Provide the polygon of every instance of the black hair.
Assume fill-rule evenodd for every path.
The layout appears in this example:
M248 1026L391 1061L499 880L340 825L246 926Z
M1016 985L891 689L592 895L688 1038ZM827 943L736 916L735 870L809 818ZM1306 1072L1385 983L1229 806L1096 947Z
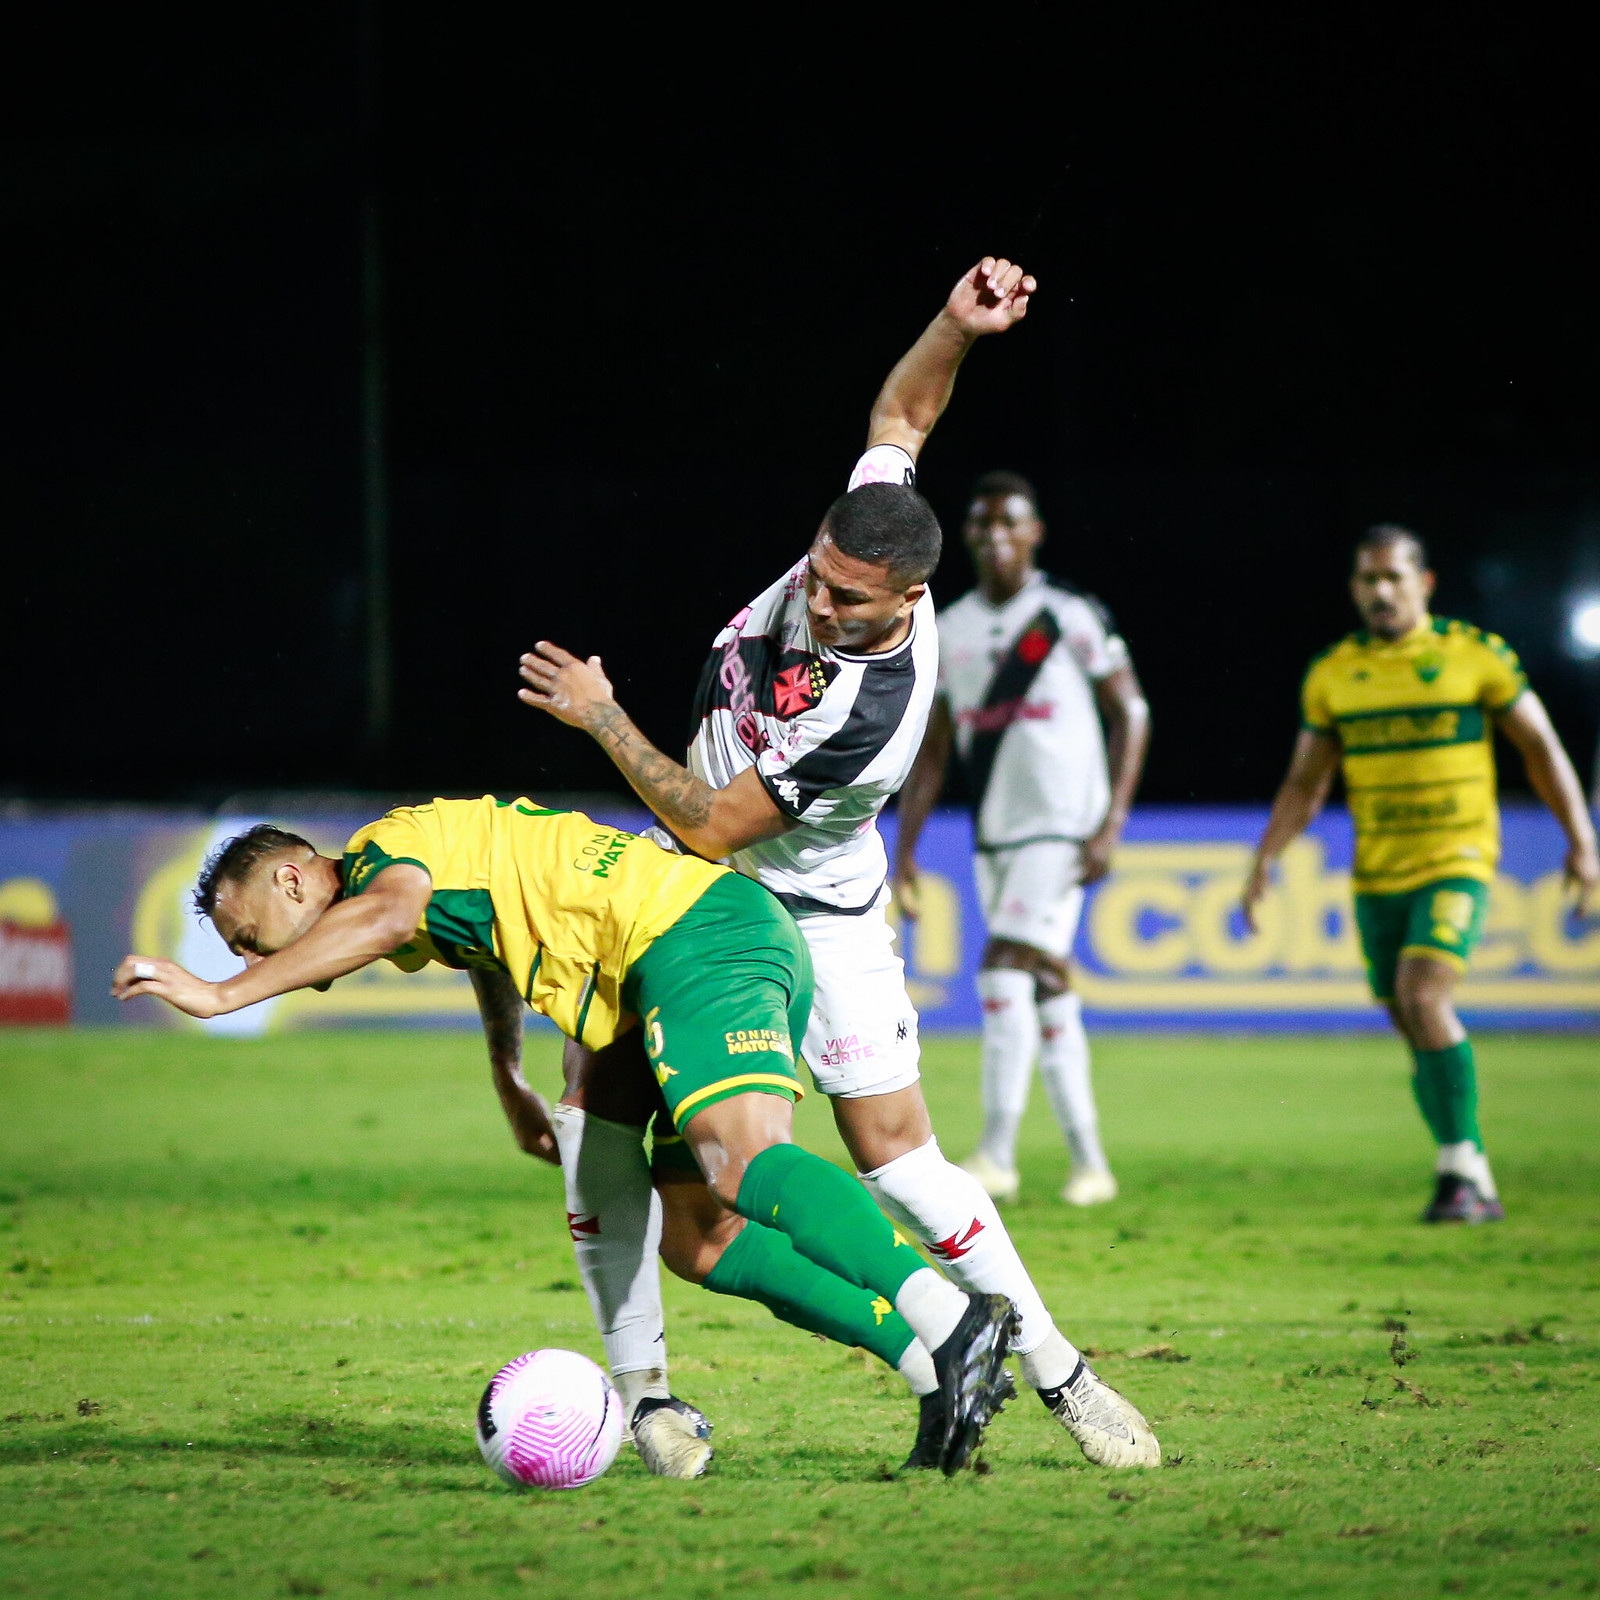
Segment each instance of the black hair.
M1006 469L984 473L973 484L969 501L996 495L1019 495L1027 499L1037 516L1039 506L1038 498L1032 482L1019 473Z
M205 862L193 893L193 902L198 914L213 916L218 891L224 884L237 884L246 881L260 863L278 853L291 848L314 849L306 839L268 823L261 823L224 842Z
M1429 556L1422 538L1413 531L1401 525L1389 523L1381 523L1368 528L1357 543L1354 552L1357 557L1363 550L1376 550L1395 545L1405 545L1418 571L1426 571L1429 567Z
M886 568L894 585L905 588L928 579L939 562L943 538L937 517L926 500L909 484L868 483L838 498L829 508L823 525L837 548L845 555Z

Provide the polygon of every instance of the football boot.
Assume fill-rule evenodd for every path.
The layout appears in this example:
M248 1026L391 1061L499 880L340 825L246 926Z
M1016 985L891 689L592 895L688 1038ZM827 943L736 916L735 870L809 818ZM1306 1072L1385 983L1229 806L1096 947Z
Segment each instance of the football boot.
M631 1422L631 1433L638 1453L651 1474L669 1478L690 1479L705 1475L714 1454L711 1442L712 1425L701 1411L680 1399L647 1397L637 1402Z
M1161 1459L1160 1446L1144 1417L1126 1398L1099 1378L1081 1356L1071 1378L1059 1388L1037 1391L1046 1407L1077 1443L1085 1457L1095 1465L1111 1468L1138 1468L1159 1466Z
M961 1169L976 1178L987 1194L998 1204L1014 1203L1018 1197L1020 1184L1019 1171L1000 1166L979 1149L959 1165Z
M1504 1208L1498 1198L1485 1198L1472 1180L1456 1173L1439 1173L1436 1179L1435 1192L1421 1219L1425 1223L1458 1223L1475 1224L1504 1220Z
M1083 1170L1072 1172L1060 1194L1060 1198L1069 1204L1085 1207L1114 1200L1119 1192L1117 1181L1109 1170Z
M948 1477L967 1464L981 1442L984 1429L1014 1390L1002 1363L1021 1323L1013 1303L1001 1294L967 1294L968 1308L950 1335L932 1355L945 1413L945 1431L939 1466Z

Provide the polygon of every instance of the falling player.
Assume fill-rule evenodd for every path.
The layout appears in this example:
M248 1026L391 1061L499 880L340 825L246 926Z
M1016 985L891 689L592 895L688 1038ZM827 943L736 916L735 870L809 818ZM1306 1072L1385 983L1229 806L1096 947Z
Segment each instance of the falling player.
M773 891L796 917L811 954L817 986L803 1051L863 1181L894 1221L924 1241L962 1287L1004 1295L1019 1308L1022 1331L1013 1346L1025 1377L1091 1460L1110 1466L1154 1465L1160 1450L1139 1412L1100 1379L1056 1328L983 1186L941 1154L920 1089L916 1019L887 920L887 861L875 817L905 779L921 741L934 692L938 641L927 581L940 555L939 523L913 486L916 457L949 398L960 363L978 337L1007 330L1024 316L1035 282L1013 263L988 257L958 282L946 305L889 376L874 408L867 447L845 494L830 506L806 556L732 620L716 639L699 687L687 767L650 744L617 703L597 657L582 662L549 641L522 659L523 699L592 734L655 815L687 850L711 860L727 859ZM617 1165L604 1185L574 1189L582 1131L569 1120L562 1147L571 1210L602 1216L636 1180ZM947 1425L934 1392L922 1396L922 1433L909 1465L927 1464Z
M1499 852L1493 736L1496 727L1518 747L1533 787L1567 834L1566 878L1584 912L1600 881L1595 834L1574 769L1515 655L1500 637L1427 611L1436 581L1419 537L1402 527L1373 527L1357 545L1350 593L1365 625L1313 660L1302 690L1302 726L1242 898L1251 927L1279 855L1319 812L1341 760L1355 837L1355 916L1372 990L1412 1049L1414 1094L1438 1147L1435 1189L1423 1221L1479 1223L1505 1216L1480 1135L1473 1046L1454 1008L1454 990L1479 939Z
M940 791L952 748L961 762L975 825L977 879L989 935L977 981L983 1008L982 1076L985 1123L979 1147L964 1165L998 1201L1015 1200L1020 1183L1014 1154L1036 1054L1049 1099L1072 1156L1062 1199L1081 1206L1113 1199L1118 1191L1100 1141L1080 999L1071 989L1070 953L1087 886L1106 876L1135 794L1149 740L1149 713L1126 647L1097 602L1046 576L1034 563L1045 534L1032 484L1015 473L995 471L974 486L964 531L979 585L940 614L940 686L920 753L900 797L895 882L904 914L917 914L916 842Z
M153 994L193 1017L213 1017L301 988L322 987L381 958L414 972L432 961L467 971L550 1017L567 1036L602 1048L641 1023L666 1106L717 1199L795 1262L787 1281L806 1297L817 1279L855 1287L853 1324L902 1318L932 1357L946 1418L937 1461L949 1473L966 1463L1009 1385L1002 1364L1016 1312L1000 1294L963 1293L915 1255L851 1177L791 1142L792 1106L801 1093L795 1062L811 1002L810 958L791 918L762 887L722 866L675 854L578 814L485 797L397 809L355 833L340 861L322 856L303 839L267 826L233 841L203 873L196 902L246 967L238 976L208 983L170 961L130 954L116 970L112 991L120 1000ZM502 1097L521 1102L527 1093L496 1070ZM537 1124L536 1106L522 1103L512 1117ZM484 1007L493 1052L496 1010ZM816 1301L824 1319L831 1310L830 1291Z

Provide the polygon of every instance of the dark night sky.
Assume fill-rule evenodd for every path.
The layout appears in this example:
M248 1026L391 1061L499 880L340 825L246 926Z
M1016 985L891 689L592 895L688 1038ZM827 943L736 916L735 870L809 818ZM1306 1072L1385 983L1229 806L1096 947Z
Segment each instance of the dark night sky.
M376 140L363 147L356 13L279 12L246 37L131 25L126 36L22 41L0 162L8 325L0 398L1 796L216 799L241 789L359 787L452 791L611 787L611 768L586 741L515 704L514 656L541 635L605 657L625 706L676 751L698 664L718 624L799 554L855 458L876 386L963 269L988 249L1016 255L1044 284L1025 327L977 349L925 457L921 483L954 536L971 476L1001 464L1036 478L1053 531L1046 564L1105 598L1125 630L1154 705L1149 798L1255 799L1271 791L1287 755L1304 661L1352 625L1342 592L1349 542L1370 520L1409 520L1433 542L1445 611L1500 628L1523 652L1582 768L1593 759L1600 675L1556 650L1564 594L1600 580L1600 155L1578 41L1478 24L1464 11L1410 34L1330 19L1175 33L1152 13L1074 31L1061 8L1009 13L1003 38L904 40L905 21L816 23L729 60L681 31L641 40L614 17L580 36L510 35L488 20L384 12L377 32ZM385 749L364 741L359 200L369 170L381 204L396 715ZM953 537L936 591L953 599L970 577Z

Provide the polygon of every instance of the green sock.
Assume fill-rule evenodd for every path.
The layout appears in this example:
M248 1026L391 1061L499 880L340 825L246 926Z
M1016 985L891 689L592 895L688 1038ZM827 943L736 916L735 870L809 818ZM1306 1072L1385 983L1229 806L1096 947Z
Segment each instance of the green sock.
M707 1290L761 1302L777 1317L808 1332L817 1333L846 1346L865 1348L895 1370L914 1337L911 1328L884 1298L849 1283L798 1254L783 1233L752 1224L741 1230L703 1283Z
M762 1150L748 1166L738 1192L736 1210L750 1220L789 1236L796 1253L854 1285L872 1290L894 1304L901 1285L928 1264L890 1225L860 1183L829 1162L789 1143Z
M1481 1149L1482 1144L1477 1117L1477 1097L1474 1056L1470 1039L1463 1039L1460 1043L1442 1050L1414 1052L1417 1068L1417 1097L1437 1143L1444 1145L1470 1141ZM1433 1115L1427 1113L1431 1103Z
M1441 1120L1437 1091L1436 1075L1426 1070L1423 1065L1425 1053L1412 1046L1414 1069L1411 1083L1415 1099L1425 1122L1436 1143L1444 1142L1440 1134Z

